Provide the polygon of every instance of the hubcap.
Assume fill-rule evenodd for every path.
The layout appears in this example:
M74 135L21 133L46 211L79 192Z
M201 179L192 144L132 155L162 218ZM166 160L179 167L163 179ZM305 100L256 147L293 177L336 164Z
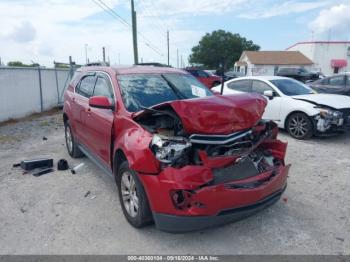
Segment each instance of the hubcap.
M73 145L73 142L70 128L68 125L66 128L66 142L68 150L71 154L72 151Z
M308 124L305 118L300 116L295 116L290 120L289 129L290 133L296 137L302 137L308 132L308 128L307 126Z
M130 172L127 171L122 174L121 183L121 188L122 198L124 205L125 208L128 214L132 217L136 217L137 215L138 210L139 206L139 199L138 199L136 187L135 182Z

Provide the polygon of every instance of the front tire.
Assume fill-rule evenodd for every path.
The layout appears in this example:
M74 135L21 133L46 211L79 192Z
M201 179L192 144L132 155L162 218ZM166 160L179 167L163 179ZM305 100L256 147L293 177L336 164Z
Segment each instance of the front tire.
M145 225L150 224L153 220L152 214L149 205L146 193L140 181L136 172L130 169L127 161L124 161L120 166L116 179L119 194L119 198L122 209L124 215L127 220L133 227L138 228L144 227Z
M290 116L289 116L286 124L286 128L289 134L293 137L297 139L302 140L310 139L313 135L313 125L311 120L306 114L302 113L294 113Z

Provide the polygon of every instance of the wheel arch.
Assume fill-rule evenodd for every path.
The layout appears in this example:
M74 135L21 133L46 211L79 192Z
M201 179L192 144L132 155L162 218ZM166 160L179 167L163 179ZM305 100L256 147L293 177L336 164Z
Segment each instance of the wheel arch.
M287 124L290 117L291 116L296 113L300 113L304 114L310 118L311 120L311 116L309 115L305 112L301 110L295 110L289 113L288 114L285 118L284 123L283 125L286 130L287 128ZM313 124L313 121L310 122Z
M115 175L117 175L117 171L120 165L125 161L127 161L127 158L125 154L122 149L120 149L120 148L116 150L114 154L113 161L113 171Z

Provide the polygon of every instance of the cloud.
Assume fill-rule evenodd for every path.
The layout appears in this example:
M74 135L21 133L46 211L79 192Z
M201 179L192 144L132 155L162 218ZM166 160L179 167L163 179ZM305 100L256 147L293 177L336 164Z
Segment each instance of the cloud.
M172 16L176 15L185 16L192 15L198 15L219 14L223 12L228 12L239 8L248 0L219 0L221 1L213 0L170 0L148 0L140 3L143 10L142 14L147 16L147 12L153 13L153 15L158 16ZM247 1L251 3L251 0Z
M254 19L268 18L285 15L305 12L323 7L329 4L329 1L304 2L294 1L286 1L279 4L269 5L266 3L259 8L253 8L249 11L243 12L237 16L241 18Z
M30 42L34 40L36 36L36 30L32 24L28 21L23 21L20 25L14 28L13 32L7 35L8 38L16 42L21 43L25 43Z
M350 22L350 4L346 5L347 4L340 4L332 7L328 9L321 10L319 14L316 19L309 24L309 28L319 35L323 35L331 33L338 36L343 36L349 34Z

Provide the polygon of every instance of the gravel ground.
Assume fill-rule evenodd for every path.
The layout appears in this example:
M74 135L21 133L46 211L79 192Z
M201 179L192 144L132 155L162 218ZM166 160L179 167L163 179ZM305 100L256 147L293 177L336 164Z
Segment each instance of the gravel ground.
M171 234L158 231L153 225L140 230L132 228L125 220L119 205L115 183L86 158L74 160L68 156L64 143L64 132L60 114L56 113L0 127L0 254L196 254L350 254L350 163L349 159L350 135L322 139L318 138L307 141L296 141L281 131L280 139L289 142L287 163L292 163L288 187L281 201L260 213L239 222L216 228L193 233L181 234ZM75 176L68 171L58 171L39 177L23 175L20 169L12 168L12 164L28 159L41 157L66 158L72 166L84 161L85 165Z

